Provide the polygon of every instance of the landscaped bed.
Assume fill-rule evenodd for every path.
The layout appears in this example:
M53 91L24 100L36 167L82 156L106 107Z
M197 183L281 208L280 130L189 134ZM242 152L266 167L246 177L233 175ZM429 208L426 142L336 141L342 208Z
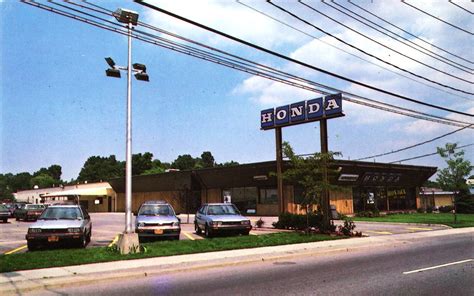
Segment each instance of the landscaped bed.
M469 227L474 227L474 214L457 214L457 224L454 223L454 218L452 213L411 213L407 214L397 214L385 215L378 217L356 217L350 218L356 221L363 221L384 222L407 223L437 224L441 224L449 226L454 228Z
M145 251L137 254L121 255L111 248L104 247L80 249L59 249L39 251L8 255L0 255L0 272L4 272L75 265L103 262L146 258L187 254L260 247L313 242L340 239L346 237L317 234L313 234L307 235L294 232L287 232L264 235L252 236L240 236L216 238L203 240L187 241L161 241L141 244Z

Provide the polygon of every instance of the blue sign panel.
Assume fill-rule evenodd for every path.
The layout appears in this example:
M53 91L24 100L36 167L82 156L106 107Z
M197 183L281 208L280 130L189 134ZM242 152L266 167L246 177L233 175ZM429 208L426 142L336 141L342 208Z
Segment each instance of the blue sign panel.
M261 125L262 129L266 128L270 128L274 126L275 122L274 121L274 109L267 109L261 111Z
M277 127L293 125L320 120L324 118L332 118L344 116L342 109L342 94L332 94L334 95L329 95L323 98L317 98L292 104L264 110L261 111L261 129L271 129Z
M306 102L304 101L296 103L290 105L290 120L293 124L293 122L297 122L304 121L306 118L305 110Z
M326 115L330 115L337 114L342 112L342 98L341 94L336 94L334 95L330 95L325 97L324 111Z
M289 123L290 116L289 111L289 107L287 104L286 106L278 107L276 108L275 113L275 124L278 125L283 125Z
M308 100L307 103L307 108L306 110L308 119L320 119L323 115L323 98L315 98L317 99Z

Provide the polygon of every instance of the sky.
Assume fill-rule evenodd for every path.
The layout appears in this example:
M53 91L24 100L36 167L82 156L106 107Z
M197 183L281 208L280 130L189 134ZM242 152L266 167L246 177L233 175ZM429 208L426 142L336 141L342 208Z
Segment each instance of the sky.
M105 76L106 65L104 57L112 57L118 65L127 65L127 37L108 31L13 0L2 0L0 4L0 68L0 173L33 172L53 164L61 164L64 180L76 179L87 157L116 155L119 160L125 160L126 76L123 72L121 80ZM169 163L184 153L198 158L203 151L211 151L217 162L235 161L242 163L275 160L275 131L260 131L260 111L266 109L314 98L320 95L238 71L138 40L133 40L132 61L146 64L151 82L133 81L132 99L133 153L152 152L155 158ZM334 73L425 102L468 113L474 114L474 96L449 89L412 76L365 55L262 1L150 1L157 6L237 37ZM382 111L344 101L343 108L346 117L328 120L329 150L342 153L342 159L354 159L390 151L430 139L459 128ZM274 1L298 16L340 38L395 65L444 84L474 93L472 84L428 68L419 62L472 82L472 75L425 55L366 26L318 1L303 1L327 15L391 48L411 57L407 58L367 39L294 1ZM111 10L121 7L139 12L141 21L232 53L329 86L369 98L447 118L473 122L473 118L415 104L349 83L258 51L193 26L130 1L90 1ZM357 1L363 8L429 42L469 61L474 61L474 39L472 35L420 12L398 1ZM447 1L406 1L454 25L469 30L474 29L474 19L471 14ZM290 142L297 154L312 153L320 150L318 122L283 128L283 140ZM474 143L473 129L466 129L442 139L399 153L371 159L367 161L389 162L434 152L437 147L451 141L463 145ZM336 1L341 5L459 64L473 66L390 26L345 1ZM409 161L403 164L446 167L438 155ZM248 5L298 29L292 29L251 9ZM465 149L465 158L474 163L474 145ZM454 2L474 12L474 4L470 1ZM36 1L60 9L66 9L46 1ZM143 27L138 29L160 35Z

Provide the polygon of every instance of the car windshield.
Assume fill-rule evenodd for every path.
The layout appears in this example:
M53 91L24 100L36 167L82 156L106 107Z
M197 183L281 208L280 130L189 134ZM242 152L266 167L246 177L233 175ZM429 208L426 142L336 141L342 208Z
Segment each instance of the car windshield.
M173 216L174 212L172 208L168 205L143 205L140 209L138 215L155 216Z
M235 215L239 214L239 213L237 209L234 205L212 205L208 206L208 215Z
M47 207L42 214L39 219L50 220L66 219L70 220L81 219L83 218L81 211L76 207L66 207L62 208L56 207Z
M4 205L0 205L0 209L3 210L8 210L8 208Z
M44 206L42 205L28 205L27 204L26 209L30 210L43 209L44 209Z

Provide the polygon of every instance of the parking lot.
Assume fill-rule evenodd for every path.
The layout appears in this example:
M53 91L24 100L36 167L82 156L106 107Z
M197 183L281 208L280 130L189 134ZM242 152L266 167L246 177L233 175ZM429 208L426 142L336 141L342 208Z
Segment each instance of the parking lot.
M91 219L93 226L91 241L86 248L101 246L107 246L112 243L119 233L123 232L124 229L125 217L124 213L90 213ZM30 225L34 223L33 221L17 221L13 218L9 218L7 223L0 223L0 254L10 253L27 252L25 236ZM204 235L197 235L194 231L194 215L190 214L188 219L188 215L182 214L180 217L182 221L181 228L180 240L196 240L205 239ZM250 235L259 235L276 232L275 230L251 230ZM251 217L252 225L255 225L255 221L260 218L255 217ZM271 221L267 223L271 226Z

